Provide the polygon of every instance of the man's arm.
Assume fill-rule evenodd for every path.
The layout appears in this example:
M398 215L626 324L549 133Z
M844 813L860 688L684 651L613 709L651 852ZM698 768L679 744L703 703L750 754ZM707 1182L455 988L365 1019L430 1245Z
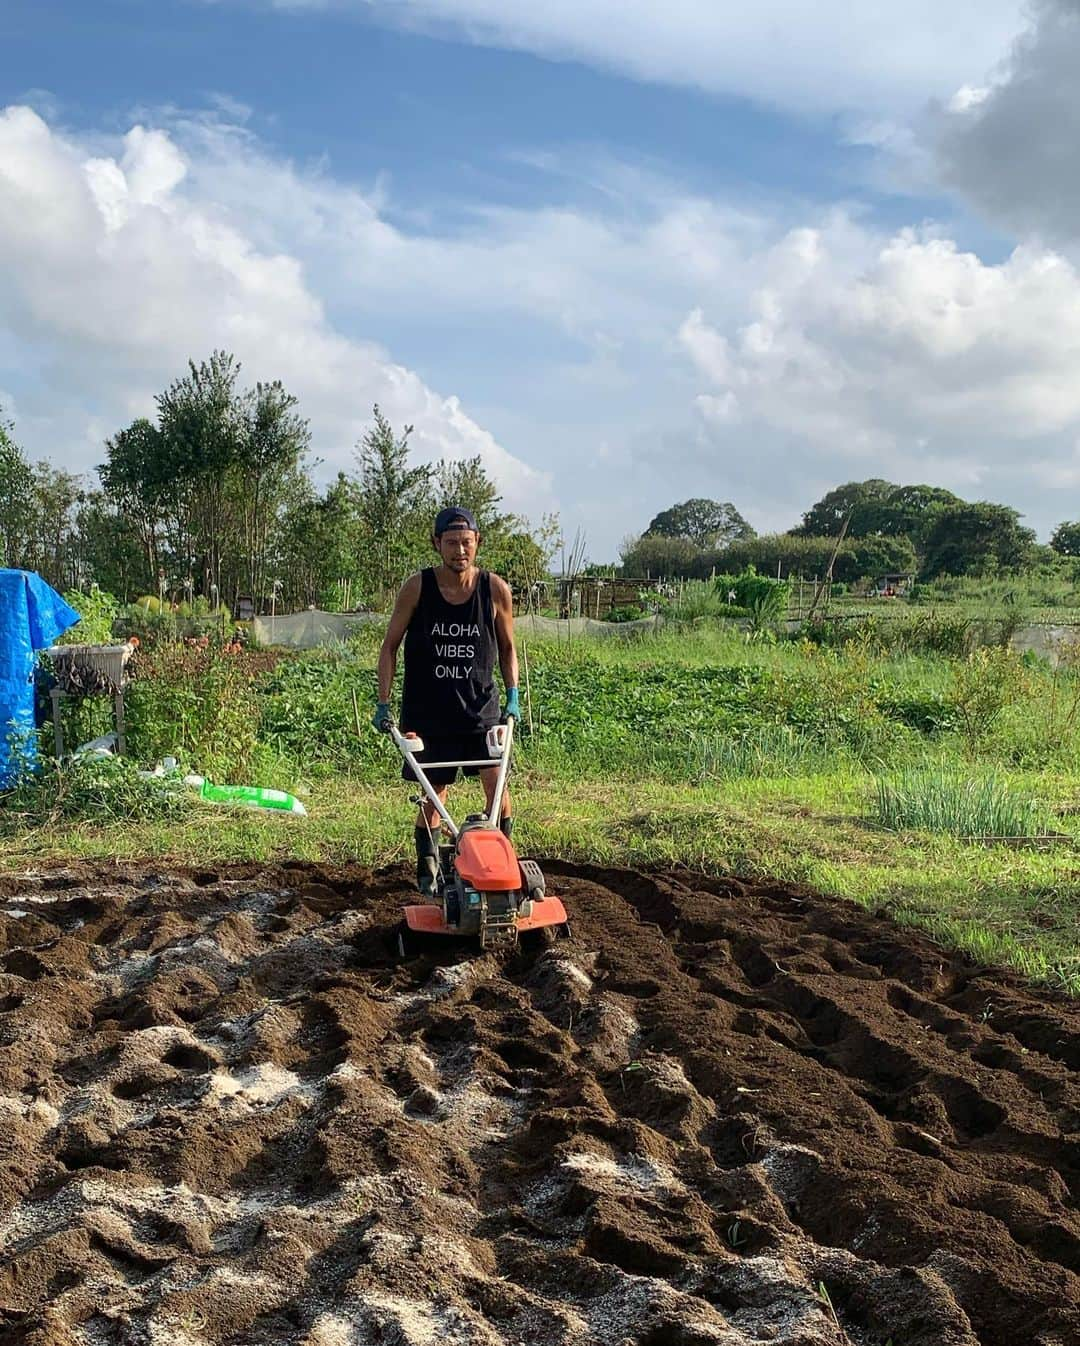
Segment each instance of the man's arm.
M517 688L519 673L513 630L513 600L509 585L497 575L492 574L491 583L496 637L501 675L507 691Z
M377 665L379 703L388 703L392 693L397 662L397 653L419 601L421 589L421 575L417 573L408 579L398 594L379 653Z

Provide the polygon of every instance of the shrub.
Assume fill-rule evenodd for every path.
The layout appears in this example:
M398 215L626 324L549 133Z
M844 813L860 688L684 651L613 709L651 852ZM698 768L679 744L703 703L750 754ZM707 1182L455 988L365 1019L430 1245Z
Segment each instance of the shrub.
M149 764L170 755L204 774L222 780L247 781L259 755L260 706L255 684L256 676L253 659L242 655L221 656L215 650L172 645L151 651L141 658L138 674L126 693L129 746L133 755Z
M668 607L665 614L670 621L690 623L706 620L719 620L733 615L726 601L726 593L716 584L706 581L687 581L677 597Z
M1028 672L1020 657L1005 649L975 650L964 660L953 664L951 671L950 699L969 754L974 755L990 734L1001 712L1028 689Z

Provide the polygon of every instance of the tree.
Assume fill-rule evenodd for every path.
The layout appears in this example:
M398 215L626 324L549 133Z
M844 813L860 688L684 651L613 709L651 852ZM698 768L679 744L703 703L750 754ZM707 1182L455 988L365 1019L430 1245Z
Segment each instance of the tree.
M442 460L435 469L434 486L438 506L458 505L470 510L476 519L481 534L487 542L495 532L508 529L518 522L514 516L500 514L501 495L496 484L487 472L479 455L466 459Z
M718 502L703 498L694 498L673 506L654 516L645 532L644 537L686 538L701 548L722 546L734 541L755 537L755 531L730 502Z
M643 536L624 546L621 554L623 575L629 578L684 578L694 573L694 567L703 554L702 549L686 537Z
M859 510L859 526L852 531L852 536L865 536L876 533L888 536L909 536L917 547L941 509L965 503L958 496L945 489L922 484L900 486L891 491L879 504L870 503Z
M243 391L237 384L242 366L231 355L217 350L203 363L189 362L189 374L175 381L157 398L158 425L141 418L106 443L107 461L98 468L105 493L117 511L129 517L144 553L147 588L154 591L160 575L181 580L190 597L199 594L222 600L246 592L258 601L266 596L269 566L281 547L281 524L289 489L299 471L309 443L308 423L298 414L296 401L277 380Z
M409 438L414 427L406 425L398 438L377 405L373 407L375 423L356 447L360 470L357 482L357 517L361 529L365 559L364 582L369 600L384 601L428 551L433 509L430 466L408 466Z
M101 588L126 604L156 589L156 572L148 569L143 540L129 516L116 508L110 498L101 490L86 494L76 517L76 544L78 555L78 571L83 582L91 579Z
M1050 539L1049 545L1056 552L1063 556L1074 557L1080 556L1080 522L1063 522L1055 530Z
M32 472L13 436L14 426L0 419L0 542L2 565L9 567L23 566L30 507Z
M188 582L205 593L222 586L222 566L229 514L228 479L239 458L245 433L243 405L235 389L241 366L230 353L215 350L207 362L189 361L189 375L175 381L156 399L160 437L158 463L165 478L175 486L175 509L183 540Z
M997 571L1014 572L1023 568L1031 557L1035 533L1019 524L1019 512L1007 506L985 502L948 506L937 514L924 542L923 578L931 579L941 575L977 575Z
M107 461L97 469L107 499L116 512L128 520L139 541L144 561L144 592L154 592L162 565L161 532L168 499L176 485L167 480L163 471L163 455L160 433L147 418L140 418L106 442ZM117 589L99 579L100 586L115 594Z
M902 534L895 536L868 536L846 539L839 552L834 569L834 579L851 584L866 579L878 579L886 575L913 575L917 569L917 559L914 545L908 536Z
M890 494L900 488L891 483L878 478L859 482L851 482L837 487L830 491L804 514L801 524L792 532L802 536L839 536L844 520L850 515L849 536L859 536L868 531L877 531L866 526L874 509L883 503Z
M296 411L297 399L286 392L279 380L268 384L259 384L242 398L240 434L230 483L241 520L243 553L242 577L249 594L257 598L265 594L270 549L279 523L287 483L297 470L310 443L309 424Z
M58 590L70 588L82 577L77 574L76 509L85 495L81 476L53 467L46 460L36 463L32 472L29 514L29 532L25 563Z
M366 550L360 538L356 484L340 472L320 497L305 474L299 474L289 488L281 520L277 562L280 603L284 609L315 605L328 611L343 607L354 586L363 591Z
M811 580L825 576L835 544L835 538L787 533L765 536L733 544L723 550L700 552L690 573L693 577L706 578L712 573L741 573L751 566L764 576L787 578L795 575ZM845 537L837 552L833 572L834 579L848 583L889 573L909 573L915 569L915 554L909 539L880 537L856 538Z

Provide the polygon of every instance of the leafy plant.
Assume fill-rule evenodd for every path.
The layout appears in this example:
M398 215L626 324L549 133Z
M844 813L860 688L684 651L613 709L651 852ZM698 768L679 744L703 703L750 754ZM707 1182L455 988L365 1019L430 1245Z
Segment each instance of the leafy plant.
M114 596L93 585L86 593L75 590L65 593L64 598L80 615L80 621L62 636L59 643L76 643L105 644L110 643L113 637L113 625L119 613L119 604Z
M234 781L248 781L259 753L260 702L256 689L256 674L251 656L223 656L210 648L171 645L150 653L140 664L139 675L127 691L129 750L141 760L151 764L172 755L206 775Z

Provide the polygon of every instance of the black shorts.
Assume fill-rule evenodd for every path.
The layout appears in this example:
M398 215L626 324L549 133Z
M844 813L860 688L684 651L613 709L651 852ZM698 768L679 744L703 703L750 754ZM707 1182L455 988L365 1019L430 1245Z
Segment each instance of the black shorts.
M427 761L440 762L462 760L470 761L483 760L492 760L486 744L487 730L448 736L436 736L421 734L425 747L423 751L417 754L417 761L422 764ZM460 768L450 767L425 771L431 784L436 788L455 783ZM409 764L403 761L401 776L404 780L413 781L417 779ZM462 767L461 772L466 776L478 776L481 767Z

